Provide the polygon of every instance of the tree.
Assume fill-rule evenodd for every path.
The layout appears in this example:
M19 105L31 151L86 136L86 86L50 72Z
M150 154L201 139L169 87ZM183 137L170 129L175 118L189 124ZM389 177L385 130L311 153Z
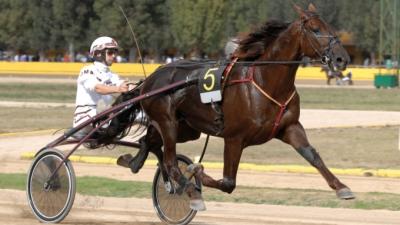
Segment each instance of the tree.
M194 52L197 57L206 55L217 57L228 39L244 32L248 32L257 26L272 18L288 22L295 20L298 16L293 9L293 3L306 9L310 1L314 4L322 18L338 30L351 32L356 46L366 52L371 53L371 59L378 49L379 31L379 1L373 0L355 0L351 1L343 0L330 1L326 0L283 0L279 1L265 0L82 0L0 0L0 48L32 54L40 53L41 59L51 51L64 52L69 49L71 55L77 50L88 50L92 41L99 36L110 36L116 38L122 49L127 50L121 54L131 55L131 62L136 57L137 51L129 28L118 6L123 8L137 36L143 54L159 60L167 49L177 49L186 54Z
M337 23L339 8L337 1L317 0L310 1L292 0L283 0L279 1L268 1L268 17L284 21L293 21L298 19L298 15L293 8L295 3L302 8L306 10L311 2L317 9L318 14L329 24L337 28Z
M203 54L208 53L214 53L221 49L224 43L221 39L221 35L224 30L224 16L226 11L226 5L224 0L215 0L211 1L207 0L193 0L189 1L173 0L169 0L169 8L171 15L170 22L171 20L170 29L175 40L175 44L182 53L187 54L192 54L193 57L202 57Z
M249 32L255 27L259 25L267 20L268 2L264 0L265 1L255 0L229 0L227 3L229 9L227 13L225 24L226 28L226 36L229 37L237 36L241 32Z
M313 3L316 6L318 14L322 17L321 18L336 29L340 28L339 21L340 20L339 13L340 9L339 6L340 4L336 1L318 0L314 0ZM305 5L304 8L308 8L308 5Z
M45 60L45 54L46 50L58 48L59 43L56 36L52 35L53 30L55 25L53 18L52 5L52 0L28 0L27 3L29 9L27 14L28 20L32 21L32 26L27 29L24 35L28 40L29 45L31 49L39 53L40 61Z
M352 1L341 0L340 3L341 7L339 15L340 20L338 20L340 23L340 27L349 32L353 35L354 41L357 47L365 51L365 52L369 52L371 60L375 60L375 55L378 50L379 36L379 1L374 0Z
M87 32L89 28L89 22L88 18L93 16L92 6L93 4L93 0L80 1L78 0L71 0L67 1L63 0L55 0L51 3L53 3L52 9L54 17L54 23L55 25L52 31L52 35L56 37L57 41L59 41L61 47L69 51L70 57L74 62L75 48L80 49L87 49L87 46L85 44Z
M132 8L128 8L128 13L132 14L133 22L135 25L135 31L140 34L137 34L142 47L145 51L145 58L150 58L157 60L161 60L161 55L165 49L173 45L173 39L171 34L169 31L169 19L168 10L166 6L167 2L166 0L136 0L136 2ZM134 43L131 41L129 46L133 46Z
M96 0L93 6L96 15L91 20L90 26L92 31L90 35L89 35L93 41L98 36L111 36L117 39L120 45L124 49L129 49L130 61L134 61L136 49L130 29L119 7L122 7L130 22L138 39L141 50L151 51L151 49L158 49L165 46L162 42L164 37L166 36L165 32L167 29L166 24L166 19L165 0L136 0L132 1L128 0L121 0L117 1L107 0ZM162 7L164 4L164 10Z
M29 40L26 34L28 30L31 26L31 19L28 15L29 10L26 6L28 0L15 1L11 0L0 0L0 5L2 6L0 10L0 42L2 42L6 45L8 50L17 51L21 49L30 49Z
M304 4L300 4L304 1L288 0L283 0L279 1L268 1L268 7L267 11L268 19L273 19L280 20L285 22L289 22L293 21L298 18L298 16L296 12L293 8L293 4L296 4L303 8L305 8Z

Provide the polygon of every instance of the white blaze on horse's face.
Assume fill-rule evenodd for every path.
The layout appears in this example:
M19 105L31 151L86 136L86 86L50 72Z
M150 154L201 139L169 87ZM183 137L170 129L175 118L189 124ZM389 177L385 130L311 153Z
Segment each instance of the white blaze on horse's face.
M326 23L316 14L316 10L314 6L310 4L309 11L305 11L296 6L294 7L300 16L300 21L299 23L300 27L299 31L302 38L301 44L301 48L304 54L305 55L312 58L319 58L322 64L327 64L331 70L345 70L346 67L350 60L348 53L346 51L341 44L336 34L332 28Z

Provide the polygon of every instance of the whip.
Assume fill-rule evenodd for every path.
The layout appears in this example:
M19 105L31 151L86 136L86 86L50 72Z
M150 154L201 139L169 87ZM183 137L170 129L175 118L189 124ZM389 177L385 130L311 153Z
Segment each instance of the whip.
M119 4L119 8L123 15L126 20L127 23L129 27L131 32L134 39L135 45L136 43L136 48L137 48L140 60L142 67L142 68L144 75L145 79L146 77L146 71L145 71L143 59L141 53L136 36L134 32L133 28L126 15L122 7Z

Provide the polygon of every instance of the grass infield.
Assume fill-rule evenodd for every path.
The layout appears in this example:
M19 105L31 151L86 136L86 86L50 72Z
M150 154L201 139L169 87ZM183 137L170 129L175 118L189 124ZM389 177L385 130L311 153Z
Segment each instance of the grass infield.
M299 87L297 89L301 98L301 107L313 109L341 109L364 110L375 110L400 111L400 104L396 104L400 101L400 89L359 89L337 88L309 88ZM17 101L40 102L48 102L71 103L75 102L76 84L72 83L11 83L0 83L0 101Z
M337 109L360 110L375 110L400 111L400 95L400 89L365 89L319 88L308 88L300 87L298 90L301 100L301 107L309 109ZM46 129L57 129L70 127L72 123L73 108L61 107L38 108L18 107L0 107L0 133L5 133L27 131ZM0 101L40 102L43 103L49 102L62 103L75 103L76 84L72 83L29 83L25 82L21 83L13 82L8 83L0 83Z

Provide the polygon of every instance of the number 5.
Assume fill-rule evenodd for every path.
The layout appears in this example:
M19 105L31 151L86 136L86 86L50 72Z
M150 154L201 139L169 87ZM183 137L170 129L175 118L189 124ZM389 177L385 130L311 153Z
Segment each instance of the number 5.
M218 68L212 68L210 69L209 69L203 79L206 80L210 78L211 80L210 85L207 85L205 82L203 85L204 90L209 91L213 90L213 89L215 85L215 75L211 72L214 71L218 70Z

